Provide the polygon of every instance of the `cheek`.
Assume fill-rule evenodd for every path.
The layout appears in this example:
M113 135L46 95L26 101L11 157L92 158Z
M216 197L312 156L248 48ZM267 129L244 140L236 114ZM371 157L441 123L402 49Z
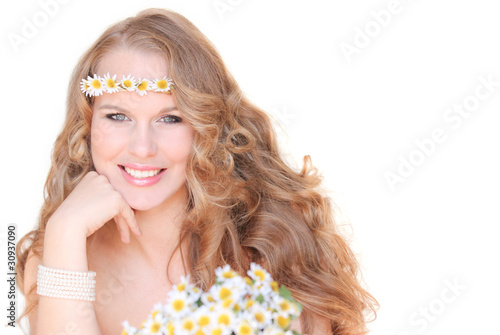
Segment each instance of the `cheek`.
M162 150L165 154L172 161L182 162L187 161L192 148L193 142L193 134L191 131L182 131L173 133L162 141Z
M113 130L109 123L104 121L98 121L92 123L91 132L91 151L93 160L95 165L101 164L102 159L110 158L114 156L119 153L123 146L124 140L124 134L119 131Z

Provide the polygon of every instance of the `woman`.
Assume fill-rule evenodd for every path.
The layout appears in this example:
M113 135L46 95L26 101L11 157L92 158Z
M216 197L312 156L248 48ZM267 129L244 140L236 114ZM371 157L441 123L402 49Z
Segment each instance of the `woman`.
M52 164L46 184L46 199L41 211L39 227L20 241L18 253L18 276L27 299L27 310L32 334L66 333L79 334L119 334L123 319L137 326L181 277L187 275L202 289L208 289L214 282L214 269L225 264L244 274L252 261L263 265L278 282L286 286L304 307L300 322L293 323L293 328L308 334L359 334L365 331L364 311L373 310L374 300L358 283L356 260L346 243L336 232L330 199L319 190L321 180L306 157L302 171L296 173L282 159L269 117L245 98L215 49L202 33L181 15L165 10L154 9L144 11L109 28L81 58L70 81L66 121L55 145ZM95 271L95 301L84 295L64 300L46 295L43 290L43 280L39 278L37 295L38 265L44 265L42 279L56 269L75 271L85 276Z

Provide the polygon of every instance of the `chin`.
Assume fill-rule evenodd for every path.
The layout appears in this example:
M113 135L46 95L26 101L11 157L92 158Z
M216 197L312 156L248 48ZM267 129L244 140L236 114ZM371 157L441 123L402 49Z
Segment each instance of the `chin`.
M135 210L140 211L146 211L161 207L165 208L165 206L179 206L182 198L184 197L183 193L187 192L187 189L183 189L182 187L177 190L173 192L164 192L140 193L133 193L125 194L124 197L130 207Z
M133 210L138 211L147 211L152 209L159 206L158 205L158 204L147 203L141 202L131 202L133 203L129 203L129 205Z
M134 198L130 199L126 197L125 198L125 199L129 205L133 210L142 211L146 211L154 208L160 205L160 203L143 198Z

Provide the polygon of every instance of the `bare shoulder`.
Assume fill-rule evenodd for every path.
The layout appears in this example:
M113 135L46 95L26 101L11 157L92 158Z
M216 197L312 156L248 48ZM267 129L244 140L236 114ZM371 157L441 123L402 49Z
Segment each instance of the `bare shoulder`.
M324 317L314 314L312 318L312 332L308 335L330 335L332 334L332 330L330 320Z
M330 322L327 318L320 316L316 314L310 313L311 327L311 331L305 335L331 335L332 333ZM303 332L302 327L302 318L293 321L291 326L291 330L294 330L298 332Z
M38 269L38 265L42 263L42 259L38 256L31 250L28 255L25 267L24 278L24 292L26 300L26 306L30 306L36 303L38 299L36 292L36 285ZM36 311L36 306L28 313L28 317L31 331L31 334L35 334L34 327L35 323Z

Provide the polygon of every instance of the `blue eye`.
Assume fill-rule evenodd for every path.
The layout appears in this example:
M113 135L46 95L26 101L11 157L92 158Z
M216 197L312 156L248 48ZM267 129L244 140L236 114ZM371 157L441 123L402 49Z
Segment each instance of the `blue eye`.
M162 122L169 123L175 123L182 122L182 119L180 117L173 115L166 115L158 119Z
M127 120L127 116L126 116L123 114L116 113L114 114L107 114L106 117L112 120L119 121L123 121Z

